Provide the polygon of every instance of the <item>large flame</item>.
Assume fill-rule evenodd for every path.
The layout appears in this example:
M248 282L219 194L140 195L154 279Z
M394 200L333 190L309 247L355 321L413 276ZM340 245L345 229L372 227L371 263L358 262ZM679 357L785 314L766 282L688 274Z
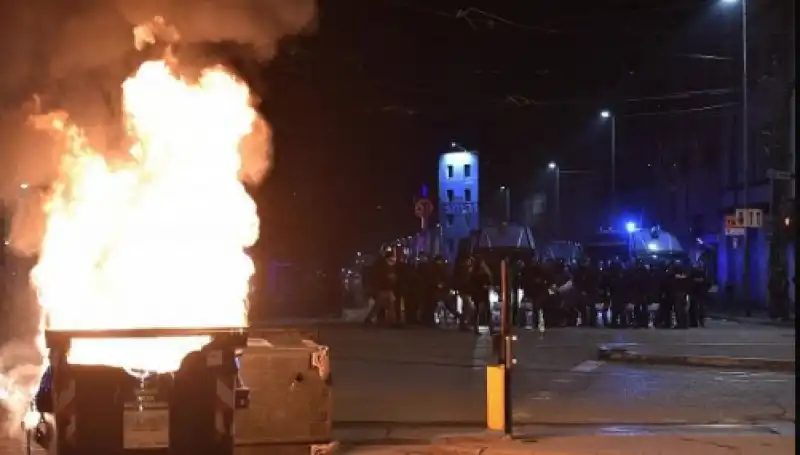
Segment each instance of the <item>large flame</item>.
M252 131L266 128L253 106L247 85L222 67L207 68L192 82L176 75L166 61L147 61L123 85L123 107L131 145L119 160L90 147L79 128L62 115L41 116L37 123L65 141L69 151L64 155L60 176L47 203L44 239L32 278L50 330L97 330L135 328L179 328L238 327L246 325L248 285L255 266L244 250L257 240L259 224L255 205L240 180L242 173L241 143ZM173 338L74 340L69 361L78 364L99 364L156 372L175 371L184 356L207 342L206 336Z

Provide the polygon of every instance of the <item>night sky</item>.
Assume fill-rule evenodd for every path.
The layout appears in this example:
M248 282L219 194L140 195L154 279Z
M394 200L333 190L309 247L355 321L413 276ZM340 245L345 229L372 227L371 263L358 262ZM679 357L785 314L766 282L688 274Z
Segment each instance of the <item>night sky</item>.
M235 0L249 8L224 8L231 0L204 3L200 10L190 1L41 0L29 3L3 0L0 52L6 67L0 77L0 102L8 113L40 91L75 92L73 107L93 106L111 113L122 81L140 57L131 48L131 23L168 6L180 29L196 43L230 41L269 42L272 31L285 36L269 64L247 62L248 52L235 51L244 75L261 98L263 110L274 130L275 170L256 192L264 229L259 249L263 258L304 263L316 268L339 267L358 250L375 249L380 242L412 233L419 223L413 216L413 199L424 183L435 192L437 156L453 141L480 153L482 199L501 186L510 187L514 207L526 195L552 188L552 176L546 173L547 162L555 159L563 169L588 171L562 179L562 193L570 196L568 206L561 207L565 226L595 226L610 198L610 127L598 114L606 108L615 113L617 128L617 184L620 206L637 211L659 186L669 186L698 155L710 170L721 149L729 149L735 132L740 89L740 4L726 0L600 0L596 1L468 0L319 0L314 30L294 36L312 16L314 0ZM10 158L25 158L31 147L13 136L21 127L4 116L0 132L6 152L0 156L0 184L9 179ZM774 27L759 25L761 16L788 3L783 0L750 0L750 29L753 34L779 35ZM784 50L752 50L749 59L757 64ZM119 118L101 118L100 124L119 124ZM35 168L40 159L28 158L27 169ZM568 229L563 236L578 236L580 229ZM240 27L243 15L250 19L250 28ZM83 96L95 90L95 102Z
M262 189L266 244L271 256L337 263L360 249L375 248L378 242L413 232L412 198L424 182L435 188L436 157L454 140L481 153L482 191L503 185L510 186L515 199L544 184L543 170L552 158L564 167L593 171L580 188L603 202L608 198L609 127L597 115L603 109L611 109L618 114L618 192L648 184L654 168L679 168L687 154L714 144L698 144L690 138L692 129L732 126L729 113L737 107L739 80L740 19L738 6L713 1L681 0L605 0L596 2L331 0L320 3L319 28L313 36L288 40L266 73L265 110L276 131L277 168ZM678 147L663 146L677 135L683 138Z

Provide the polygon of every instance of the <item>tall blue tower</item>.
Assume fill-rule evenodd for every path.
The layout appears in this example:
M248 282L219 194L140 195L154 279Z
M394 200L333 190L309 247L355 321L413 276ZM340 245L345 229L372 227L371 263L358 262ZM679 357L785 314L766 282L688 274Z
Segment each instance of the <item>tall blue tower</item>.
M442 154L439 161L439 188L438 192L439 218L441 226L441 253L443 257L450 261L456 258L459 240L469 236L472 231L479 229L479 165L477 152L467 150L456 143L452 143L449 151Z

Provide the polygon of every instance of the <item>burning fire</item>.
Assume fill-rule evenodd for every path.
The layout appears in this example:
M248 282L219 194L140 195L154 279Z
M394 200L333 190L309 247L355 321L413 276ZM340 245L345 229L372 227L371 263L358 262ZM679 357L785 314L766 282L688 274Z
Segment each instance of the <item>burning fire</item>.
M245 249L257 241L259 223L255 204L240 181L244 174L242 144L253 133L268 128L252 105L252 96L246 84L222 67L207 68L192 82L174 73L167 60L145 62L122 86L124 114L130 145L119 160L91 147L79 127L70 123L64 114L36 117L35 126L47 129L67 145L59 177L47 202L45 231L38 263L31 276L44 312L46 328L58 330L97 330L135 328L179 328L240 327L246 325L249 280L255 268ZM76 364L100 364L156 372L176 371L184 355L208 342L206 336L145 339L97 339L73 340L69 361Z

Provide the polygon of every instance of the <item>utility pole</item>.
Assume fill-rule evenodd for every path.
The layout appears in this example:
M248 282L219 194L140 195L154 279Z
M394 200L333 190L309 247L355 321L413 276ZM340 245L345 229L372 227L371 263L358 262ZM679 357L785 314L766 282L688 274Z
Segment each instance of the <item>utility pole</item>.
M612 216L617 216L617 205L616 182L616 115L612 114L611 119L611 178Z
M560 239L561 237L561 180L561 171L560 167L556 167L555 172L555 195L556 217L556 232Z
M742 61L741 78L742 104L741 102L742 128L742 168L743 172L742 195L742 208L749 208L749 147L748 84L747 15L747 0L742 0L741 5L742 39L741 45ZM750 276L751 246L749 240L749 228L745 228L743 239L743 253L744 257L742 271L742 294L746 316L751 316L751 295Z

